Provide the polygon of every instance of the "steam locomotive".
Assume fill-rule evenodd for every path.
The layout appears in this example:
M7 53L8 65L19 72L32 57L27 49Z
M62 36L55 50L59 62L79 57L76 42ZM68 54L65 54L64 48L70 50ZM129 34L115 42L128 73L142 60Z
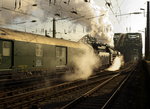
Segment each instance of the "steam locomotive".
M14 30L4 28L0 28L0 71L9 70L16 71L16 72L21 70L23 72L41 72L45 71L49 73L53 73L60 69L66 69L72 64L72 60L73 56L82 53L85 46L85 44L78 42L69 41L62 39L46 37L45 36L37 35L29 33L21 32ZM95 39L91 37L86 36L85 38L88 39L87 43L91 45L96 53L98 54L101 59L101 63L106 66L111 64L115 56L119 53L112 48L107 45L103 44L97 43Z

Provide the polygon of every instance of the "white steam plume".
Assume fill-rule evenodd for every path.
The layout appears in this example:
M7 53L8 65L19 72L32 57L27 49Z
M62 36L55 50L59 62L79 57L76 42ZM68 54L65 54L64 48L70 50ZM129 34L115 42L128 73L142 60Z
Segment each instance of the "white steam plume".
M111 46L113 46L113 38L112 25L109 20L108 17L108 11L105 9L100 7L95 4L94 0L90 0L90 2L86 2L83 0L71 0L68 2L69 0L57 0L55 4L53 0L50 1L52 1L50 5L51 6L46 6L46 5L41 2L46 1L46 0L41 1L39 0L40 2L40 4L43 4L43 5L40 5L42 9L47 9L47 11L44 11L44 17L46 20L49 16L54 17L66 18L67 19L74 23L76 23L85 26L87 31L92 36L97 38L99 42L105 43ZM48 1L47 4L49 3ZM49 8L49 12L48 10Z
M17 24L18 22L18 20L25 21L26 19L30 19L32 16L32 15L34 8L32 5L34 4L34 1L30 0L4 0L1 2L0 13L0 25L6 25ZM20 21L19 23L21 23Z
M95 54L93 48L91 46L87 45L86 48L83 49L83 53L79 55L73 57L73 72L70 72L70 71L65 74L63 78L68 81L79 80L83 80L88 79L88 77L92 75L94 69L97 68L98 68L98 67L100 63L100 61L98 55Z
M124 63L124 61L123 56L117 56L114 60L111 66L105 70L111 71L115 71L120 69L120 68Z
M84 1L86 0L5 0L5 2L3 2L3 7L7 7L11 9L12 10L21 12L29 14L31 14L36 17L40 19L40 21L42 21L46 22L48 18L56 17L59 19L66 19L74 23L80 24L86 27L87 33L88 31L90 35L97 38L100 42L105 43L111 46L113 46L113 37L112 26L108 18L108 13L106 9L100 7L95 4L94 0L91 0L87 2ZM2 20L0 21L1 25L2 23L4 24L17 18L18 19L26 19L31 17L33 16L24 15L24 16L20 14L16 14L16 12L10 11L3 11L6 9L2 9L0 18L4 20ZM21 3L21 6L19 5L19 1L23 1ZM38 5L36 7L31 5L36 4ZM17 3L16 5L14 4Z

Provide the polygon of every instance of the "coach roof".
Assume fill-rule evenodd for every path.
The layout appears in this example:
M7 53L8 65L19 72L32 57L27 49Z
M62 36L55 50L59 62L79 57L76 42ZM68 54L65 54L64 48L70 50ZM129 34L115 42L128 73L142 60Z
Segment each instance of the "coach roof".
M62 39L53 38L47 37L40 35L34 34L23 32L18 31L4 28L0 28L0 39L12 40L21 41L35 43L43 44L52 45L64 46L76 48L81 48L84 44L79 43L77 42L69 41Z

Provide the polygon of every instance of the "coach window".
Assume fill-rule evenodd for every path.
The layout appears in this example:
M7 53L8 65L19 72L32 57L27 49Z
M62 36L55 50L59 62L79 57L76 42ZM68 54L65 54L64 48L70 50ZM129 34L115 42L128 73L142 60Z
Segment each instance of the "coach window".
M36 56L41 57L43 56L43 52L42 45L36 44Z
M11 52L10 54L11 48L11 42L5 41L3 41L3 56L10 56Z

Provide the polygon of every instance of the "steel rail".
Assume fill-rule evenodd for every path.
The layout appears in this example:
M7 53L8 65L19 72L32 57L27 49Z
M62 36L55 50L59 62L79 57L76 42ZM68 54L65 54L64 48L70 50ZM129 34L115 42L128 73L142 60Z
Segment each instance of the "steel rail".
M72 85L78 86L77 85L77 83L80 83L80 86L82 82L84 83L84 81L76 81L77 82L69 82L61 84L60 84L53 86L49 87L36 90L31 91L29 92L23 93L8 97L2 98L0 98L1 103L0 104L4 103L5 101L8 102L12 100L13 102L16 98L17 101L17 97L18 98L22 99L20 98L26 98L27 94L29 96L37 95L41 93L44 93L45 91L45 93L49 91L55 90L62 87L63 88L68 86L69 88L71 84ZM93 76L95 77L91 77L91 81L94 80L96 80L94 79L102 76ZM110 76L109 74L108 76Z
M66 94L71 92L72 91L77 90L85 85L88 85L85 83L80 85L79 83L79 86L75 86L67 88L63 90L61 90L52 94L48 95L47 96L48 91L45 92L46 95L44 95L44 92L41 92L41 96L37 96L39 95L39 92L34 92L34 94L32 93L28 95L20 96L24 101L26 98L27 96L27 98L32 97L30 98L36 97L38 98L34 99L30 100L32 101L28 101L21 103L17 104L13 104L7 107L13 108L11 107L17 107L18 105L23 106L25 106L32 103L36 103L38 101L42 101L43 100L48 96L52 98L59 96L63 94ZM97 83L103 80L103 79L107 79L109 77L104 77L106 78L102 78L101 80L94 81L89 84L92 84L96 82ZM12 101L14 101L13 99Z
M86 97L90 96L90 95L102 87L108 83L116 77L120 76L122 74L120 73L117 74L106 80L105 81L94 88L90 90L84 94L74 100L62 107L60 108L62 109L66 109L70 108L74 105L78 103L84 99L86 99ZM131 73L129 73L125 78L126 81L129 77L130 77ZM107 101L102 108L104 109L105 107L109 102L110 101ZM123 78L123 81L119 87L118 90L120 89L121 85L123 85L125 81L124 80ZM130 71L132 67L133 70L135 66L134 64L131 68L130 66ZM110 99L113 97L112 95ZM128 71L129 69L125 70ZM116 90L115 92L117 92Z
M120 91L120 90L131 76L133 74L134 70L130 72L127 76L121 83L115 91L107 101L101 108L101 109L105 109L110 106L111 103L115 98Z
M103 82L91 90L90 90L84 94L72 101L66 105L59 109L67 109L76 103L85 98L94 92L98 89L106 84L110 81L115 77L120 75L121 74L117 74L108 79Z

